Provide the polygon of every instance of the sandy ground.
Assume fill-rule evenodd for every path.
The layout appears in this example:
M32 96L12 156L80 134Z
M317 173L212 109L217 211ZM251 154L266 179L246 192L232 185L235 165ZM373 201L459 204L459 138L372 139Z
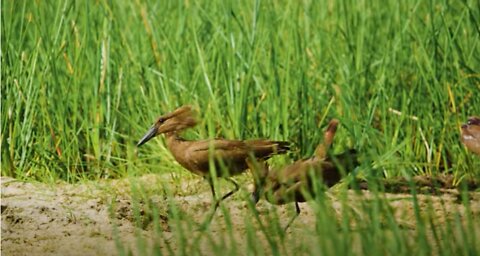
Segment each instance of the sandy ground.
M178 232L192 232L186 236L198 233L196 223L202 222L208 213L211 200L208 187L201 179L193 178L180 182L173 176L146 175L140 178L72 185L63 183L52 185L22 182L8 177L1 177L1 255L117 255L121 252L130 252L136 255L151 254L156 250L169 253L189 254L188 245L198 242L207 254L216 250L208 247L216 237L231 237L238 251L242 251L247 235L246 222L258 227L250 209L242 198L241 193L223 204L223 211L217 212L206 235L197 242L184 241L177 236ZM439 196L418 195L420 208L433 215L439 226L457 216L461 219L467 214L466 209L460 202L458 192L454 190L447 190ZM298 250L300 237L303 243L314 230L316 220L314 207L307 203L300 204L302 211L285 236L292 248L282 249L288 252ZM384 194L384 199L388 201L396 220L406 232L414 233L416 224L412 196L408 194ZM256 206L262 217L278 214L283 226L295 212L293 205L274 206L262 201ZM374 196L368 191L357 192L348 191L346 195L353 212L357 212L358 220L362 219L362 210ZM474 217L476 233L480 236L480 192L469 192L470 212ZM176 226L168 220L168 205L173 203L178 206L177 211L187 213L184 222ZM339 219L342 214L342 205L339 193L331 192L327 194L332 211ZM266 245L269 244L258 230L256 235ZM173 201L167 199L167 193L173 193ZM225 218L224 212L229 212L229 218ZM153 221L152 214L160 217ZM155 211L148 205L156 205ZM170 187L169 192L164 187Z

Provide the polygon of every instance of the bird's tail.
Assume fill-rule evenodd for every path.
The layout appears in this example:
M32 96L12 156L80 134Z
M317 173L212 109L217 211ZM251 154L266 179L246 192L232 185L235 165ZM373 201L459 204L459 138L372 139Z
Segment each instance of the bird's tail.
M283 141L261 140L249 140L251 141L247 141L247 143L251 148L253 153L256 158L260 158L264 159L268 158L273 155L278 154L283 154L288 152L291 148L291 143L289 142Z

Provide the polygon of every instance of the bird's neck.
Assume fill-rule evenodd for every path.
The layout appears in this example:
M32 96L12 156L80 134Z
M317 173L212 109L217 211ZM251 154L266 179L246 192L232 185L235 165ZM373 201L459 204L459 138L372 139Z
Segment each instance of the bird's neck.
M189 158L188 149L192 144L191 143L193 142L185 140L181 137L175 132L170 132L172 133L165 133L167 147L177 162L185 168L189 170L194 170L192 169L191 160L193 160Z
M170 132L165 134L165 135L167 146L168 147L170 151L172 151L183 141L185 141L181 136L180 137L176 131L174 132Z

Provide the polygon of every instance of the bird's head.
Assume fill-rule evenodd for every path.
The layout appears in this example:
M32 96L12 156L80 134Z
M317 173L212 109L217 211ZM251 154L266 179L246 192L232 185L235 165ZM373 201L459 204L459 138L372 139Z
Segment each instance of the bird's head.
M479 155L480 155L480 118L478 117L470 117L467 122L467 123L462 125L461 128L461 140L468 149L473 152Z
M160 134L180 131L194 126L198 123L194 112L191 106L186 105L179 108L170 113L160 116L157 120L137 144L137 146L141 146L147 142L151 139Z
M325 159L330 148L332 144L339 124L339 120L335 119L332 119L329 123L324 133L324 139L322 143L318 145L316 149L315 150L315 156L319 158L320 159Z

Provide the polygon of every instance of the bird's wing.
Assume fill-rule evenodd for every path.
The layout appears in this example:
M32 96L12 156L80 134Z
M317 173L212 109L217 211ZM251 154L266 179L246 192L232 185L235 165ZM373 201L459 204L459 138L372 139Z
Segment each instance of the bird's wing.
M312 177L307 177L310 175L317 177L322 177L326 174L328 174L336 169L334 165L329 162L323 161L317 158L310 158L308 159L298 160L292 164L285 167L273 175L277 176L276 179L279 183L284 184L291 184L299 182L304 182Z
M208 165L209 160L213 158L222 162L227 163L244 163L246 159L250 153L249 149L247 145L241 141L233 140L216 139L214 140L209 140L197 141L187 148L186 149L188 157L199 165Z
M308 175L308 170L310 170L311 166L310 159L306 159L304 160L299 160L290 165L287 166L280 170L275 174L277 177L278 182L282 184L292 184L306 179L306 175Z
M247 151L248 149L247 145L242 141L236 140L215 139L213 140L207 140L197 141L190 147L192 151L197 152L207 151L211 150L218 151L229 151L242 150Z
M290 151L290 144L289 142L281 141L276 141L261 139L257 139L259 140L249 140L245 141L245 142L249 149L254 154L256 158L268 159L270 157L275 154L281 154L286 153L289 149Z

